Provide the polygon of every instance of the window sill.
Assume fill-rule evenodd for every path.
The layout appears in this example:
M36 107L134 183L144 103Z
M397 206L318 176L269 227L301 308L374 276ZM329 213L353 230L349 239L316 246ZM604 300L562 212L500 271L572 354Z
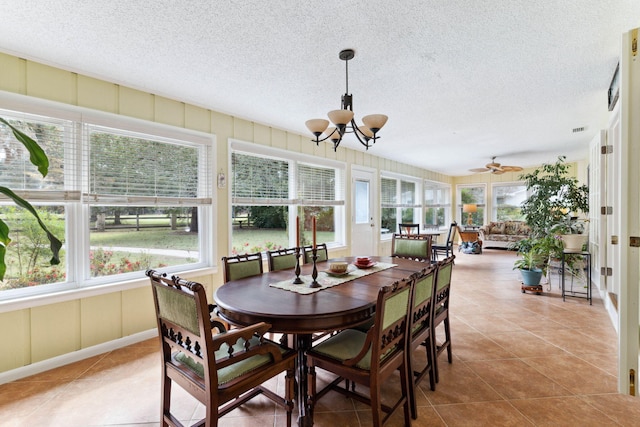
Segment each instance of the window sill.
M73 289L66 290L58 292L35 295L8 300L0 301L0 313L10 312L25 309L96 296L129 290L138 288L149 285L149 279L146 276L126 281ZM208 267L200 269L186 271L180 273L180 277L187 279L208 274L213 274L218 271L214 268Z

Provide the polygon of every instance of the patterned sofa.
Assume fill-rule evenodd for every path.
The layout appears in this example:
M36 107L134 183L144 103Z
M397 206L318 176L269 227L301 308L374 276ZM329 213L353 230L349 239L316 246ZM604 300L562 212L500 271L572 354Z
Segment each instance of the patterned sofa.
M491 222L487 225L482 226L479 230L479 237L483 242L483 247L485 248L489 247L508 248L512 242L516 242L525 238L529 237L530 229L528 225L522 221L505 221L501 222Z

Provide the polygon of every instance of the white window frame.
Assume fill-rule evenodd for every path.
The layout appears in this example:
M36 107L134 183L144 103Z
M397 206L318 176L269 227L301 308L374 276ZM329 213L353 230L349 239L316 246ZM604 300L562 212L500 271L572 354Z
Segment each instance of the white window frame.
M143 271L91 278L89 274L89 246L89 208L81 196L83 176L83 155L89 144L82 126L89 124L117 129L121 131L171 140L175 140L206 147L206 157L199 164L199 176L212 182L213 154L215 150L215 135L170 126L43 100L36 100L13 94L0 94L3 111L26 117L39 116L45 119L73 121L73 129L70 143L78 153L72 160L65 157L65 191L60 195L55 192L26 195L26 199L32 203L65 205L65 248L67 252L66 281L10 290L0 291L0 301L2 310L24 305L27 298L38 297L39 305L48 301L61 301L80 297L77 292L82 292L82 296L102 294L141 286L139 279L146 279ZM167 267L162 271L183 273L214 267L213 207L215 200L211 182L208 186L209 195L199 209L199 233L200 259L197 263ZM68 170L73 178L67 181Z
M461 195L462 189L467 188L478 188L480 187L484 189L484 198L482 203L477 203L477 206L483 208L483 216L482 220L483 224L487 224L488 198L488 187L486 183L476 183L472 184L456 184L456 212L455 216L458 224L462 225L466 224L466 220L462 213L462 199Z
M326 242L329 248L345 247L346 238L346 213L345 209L346 181L346 163L307 155L239 140L229 139L228 171L232 171L232 153L236 153L269 158L280 161L285 161L289 163L288 171L289 193L288 198L270 201L262 199L234 199L231 184L229 188L229 218L231 219L233 206L240 205L263 205L276 204L288 205L288 224L295 224L297 208L307 206L334 206L335 229L333 242ZM308 166L335 169L336 176L335 200L331 201L304 200L297 197L297 184L298 168L300 164ZM289 232L288 238L290 247L294 247L296 243L296 233ZM231 223L229 229L229 246L228 250L230 253L233 240Z
M514 181L512 182L502 182L492 183L491 188L491 221L498 221L497 216L498 207L499 207L497 200L497 193L496 188L501 187L520 186L524 188L525 194L525 200L529 195L531 193L527 191L526 187L526 183L523 181Z
M396 228L388 233L380 233L380 237L382 241L391 239L393 234L397 232L397 224L402 221L402 210L408 208L413 208L413 223L417 223L423 225L422 214L423 216L423 204L424 194L422 185L423 181L421 178L386 171L382 171L380 175L380 180L385 179L391 179L396 180L396 202L391 206L383 206L382 185L380 181L379 188L380 209L387 208L396 208ZM402 182L409 182L415 184L414 203L403 203L402 198Z
M439 227L443 230L448 228L452 221L452 186L453 185L441 182L429 180L424 180L423 183L423 222L424 224L424 217L426 214L426 209L431 208L444 208L445 212L444 224ZM446 198L448 200L440 201L431 205L427 204L425 192L430 188L439 189L443 189L447 191Z

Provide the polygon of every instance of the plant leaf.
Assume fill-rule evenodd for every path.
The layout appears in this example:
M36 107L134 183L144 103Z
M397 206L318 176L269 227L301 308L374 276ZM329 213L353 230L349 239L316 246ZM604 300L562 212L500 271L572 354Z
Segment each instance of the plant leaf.
M6 265L4 259L5 259L6 249L11 240L9 237L9 228L5 222L0 219L0 280L3 280L6 270Z
M44 151L35 140L13 126L7 121L0 117L0 122L8 126L12 131L16 139L22 143L26 147L30 154L30 160L32 164L36 166L43 177L45 178L48 173L49 161Z
M50 265L56 265L60 263L59 252L62 246L62 242L55 237L48 229L32 205L28 202L21 198L8 188L0 186L0 193L4 194L13 200L15 204L25 209L33 215L37 220L41 228L45 232L50 243L50 248L53 255L50 261ZM0 262L0 271L3 267L6 268L3 258ZM6 228L6 233L8 236L8 227L3 223Z

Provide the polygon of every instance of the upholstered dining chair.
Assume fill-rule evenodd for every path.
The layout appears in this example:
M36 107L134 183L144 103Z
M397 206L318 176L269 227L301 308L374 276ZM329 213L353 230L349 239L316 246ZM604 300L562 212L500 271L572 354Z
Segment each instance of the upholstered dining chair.
M433 257L433 261L437 261L440 254L446 258L453 254L453 242L457 225L455 221L450 224L446 240L443 244L436 244L432 245Z
M284 408L287 415L287 427L291 426L294 392L294 375L296 352L264 339L263 335L270 328L269 324L261 323L225 332L218 322L212 324L204 286L198 283L184 280L174 276L170 278L153 270L148 270L146 274L151 281L158 330L161 338L162 368L162 379L161 426L183 426L171 408L172 387L174 382L204 405L206 413L205 418L195 425L202 426L217 426L219 418L261 393ZM285 378L284 397L279 396L261 384L286 371ZM213 326L219 330L214 334Z
M398 257L411 259L424 262L430 262L432 257L432 237L429 235L410 235L394 233L392 237L392 257Z
M415 281L413 295L411 321L409 329L410 333L408 354L409 374L411 378L410 399L412 418L417 419L417 401L416 396L418 384L428 375L431 390L435 391L436 385L435 374L433 337L431 333L436 279L438 264L431 264L413 277ZM426 362L419 368L415 356L419 348L425 348Z
M450 326L449 305L451 281L455 255L452 255L438 263L438 271L436 277L436 285L434 297L434 312L431 332L433 345L434 357L434 369L436 382L439 382L438 363L438 356L446 349L449 363L452 363L451 334ZM437 341L436 328L442 323L444 327L444 339L439 345Z
M327 248L326 243L322 243L316 245L317 262L322 262L328 260L328 252ZM306 246L303 248L304 252L304 257L305 263L312 263L312 246Z
M399 234L406 234L410 235L415 234L419 234L420 228L420 224L408 223L400 223L398 224L399 230Z
M407 336L413 280L404 280L380 288L377 297L374 326L366 332L353 329L348 329L341 331L316 345L307 352L309 395L309 402L312 410L317 401L330 390L334 390L346 396L370 405L372 412L372 424L377 427L383 425L398 408L403 407L405 425L410 425L411 420L409 398L409 376L407 358ZM381 386L395 371L399 371L401 389L396 402L389 406L381 404ZM318 392L316 388L316 372L318 368L334 373L339 377ZM369 387L370 393L366 395L349 388L349 381ZM346 379L345 387L339 384Z
M223 257L222 260L224 267L224 283L228 282L232 280L236 280L247 277L263 274L263 267L262 256L260 252L253 254L247 254L228 257Z
M267 258L269 271L276 271L286 269L294 268L296 265L296 248L288 248L284 249L280 249L267 251Z

